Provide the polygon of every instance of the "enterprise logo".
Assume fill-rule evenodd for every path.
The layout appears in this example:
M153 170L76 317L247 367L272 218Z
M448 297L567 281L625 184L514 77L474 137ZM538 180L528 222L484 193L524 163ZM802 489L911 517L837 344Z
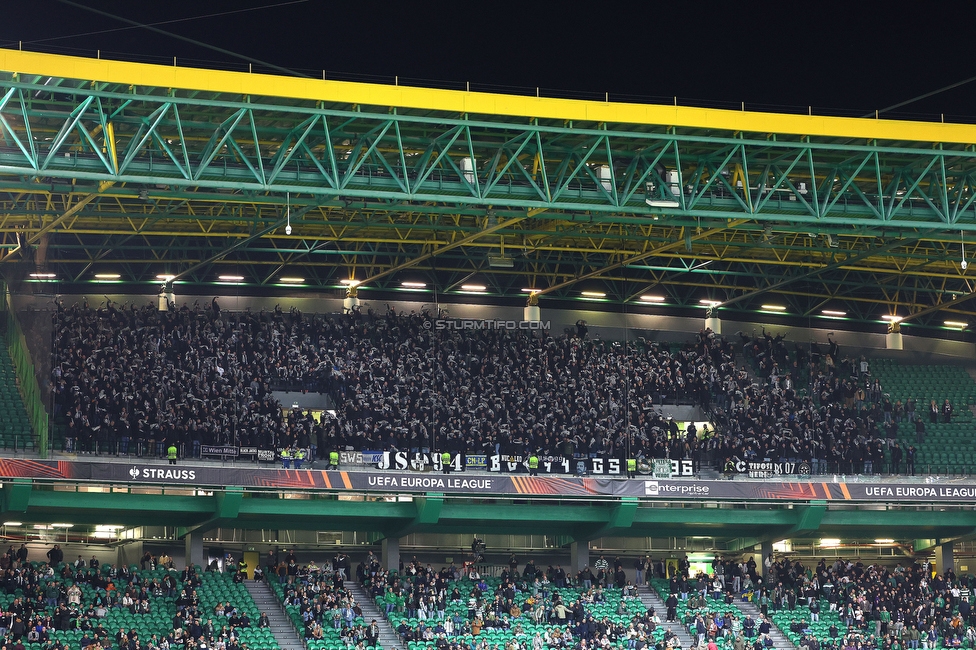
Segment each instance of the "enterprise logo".
M649 481L644 481L644 488L645 496L655 496L672 495L676 496L695 495L708 495L710 490L709 486L690 482L682 482L666 483L662 484L657 481Z

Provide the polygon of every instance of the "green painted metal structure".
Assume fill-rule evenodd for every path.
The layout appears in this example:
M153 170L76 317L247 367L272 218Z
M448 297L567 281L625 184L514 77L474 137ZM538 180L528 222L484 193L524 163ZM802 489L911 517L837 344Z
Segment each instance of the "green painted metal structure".
M773 294L791 316L819 317L823 308L848 311L848 319L879 323L880 315L946 307L958 321L976 314L954 298L971 293L960 246L976 231L976 130L969 127L625 105L382 87L129 64L121 72L96 61L1 51L0 76L0 263L15 286L33 271L52 271L67 291L94 280L95 273L119 274L114 282L154 286L167 274L190 286L212 286L221 272L244 276L237 285L257 290L342 288L339 279L356 278L362 291L399 292L403 280L424 281L427 291L454 293L471 276L484 282L488 296L524 301L526 286L554 298L579 299L581 288L605 293L608 304L638 304L645 293L662 298L655 309L699 307L703 298L720 303L719 310L754 312ZM919 325L940 325L943 313L924 312ZM302 282L284 285L282 275L298 276ZM293 214L291 235L280 225Z
M879 537L949 540L968 537L976 533L976 514L971 508L921 505L835 504L822 501L787 503L662 503L629 498L601 501L568 498L494 499L451 498L439 493L417 493L412 500L391 500L386 495L366 494L341 497L330 492L266 491L235 487L213 492L196 492L182 488L160 488L148 491L145 486L116 485L94 493L88 485L13 479L0 488L3 516L23 522L68 522L78 525L170 526L179 528L182 534L219 528L256 529L344 530L371 533L379 537L401 537L415 533L470 533L490 527L495 534L556 536L569 541L586 541L606 537L712 537L717 548L732 551L747 549L763 541L828 537L872 540Z

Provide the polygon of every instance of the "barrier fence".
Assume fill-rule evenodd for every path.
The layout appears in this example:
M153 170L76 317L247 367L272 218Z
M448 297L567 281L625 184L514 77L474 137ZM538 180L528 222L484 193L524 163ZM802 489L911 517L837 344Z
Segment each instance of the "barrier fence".
M36 450L41 458L47 458L49 449L49 416L44 406L44 402L26 340L10 301L10 295L4 283L2 287L4 295L2 308L6 313L6 332L8 351L11 357L19 386L19 391L24 404L33 433L33 437L21 441L24 449L36 440ZM14 449L17 449L18 438L14 438Z

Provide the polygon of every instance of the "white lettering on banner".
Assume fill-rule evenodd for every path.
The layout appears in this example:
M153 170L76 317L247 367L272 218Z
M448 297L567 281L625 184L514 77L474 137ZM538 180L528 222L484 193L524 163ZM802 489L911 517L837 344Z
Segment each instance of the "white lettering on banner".
M412 453L399 451L394 453L384 452L382 458L377 464L377 469L393 469L402 471L408 469L416 471L440 471L443 467L440 454ZM456 455L452 460L452 466L460 472L460 455Z
M541 456L539 468L543 474L568 474L573 472L577 463L582 462L586 464L587 472L596 475L604 475L617 476L624 474L625 462L618 458L590 458L570 459L562 457ZM528 471L528 459L520 455L493 455L488 458L488 470L492 472L506 472L511 473ZM658 459L662 466L671 468L669 473L661 478L694 476L692 460L680 460L670 461L666 459Z
M658 481L644 481L644 488L645 496L653 496L674 495L678 496L693 495L708 495L710 491L710 486L699 484L690 481L686 482L665 483Z
M487 478L414 477L410 476L401 477L377 475L370 475L367 480L369 487L419 488L424 489L452 489L489 490L493 489L493 479Z
M694 476L692 460L671 460L672 470L672 476Z
M865 486L865 496L872 497L932 498L976 498L976 487L941 487L919 486L898 486L894 487L880 486Z
M363 464L363 454L359 452L340 451L340 464Z
M570 473L570 461L564 458L560 460L549 460L542 462L541 467L545 473Z
M133 467L129 470L129 474L132 479L167 480L192 481L196 479L196 474L195 470L188 470L184 469L180 470L170 469L144 468Z

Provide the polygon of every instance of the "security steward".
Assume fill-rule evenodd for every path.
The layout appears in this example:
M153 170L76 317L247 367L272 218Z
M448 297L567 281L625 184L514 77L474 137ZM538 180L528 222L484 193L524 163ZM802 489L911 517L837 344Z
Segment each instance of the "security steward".
M329 455L329 469L339 469L339 455L338 451L332 450Z
M637 470L637 462L635 458L629 457L626 462L627 462L627 474L628 478L635 478Z
M529 472L530 476L537 476L539 468L539 459L537 453L532 453L529 458L528 461Z
M727 458L724 466L723 471L727 479L732 480L736 472L736 464L732 458Z
M246 562L243 558L237 563L237 573L235 582L243 582L247 577L247 572L248 566Z
M301 469L302 465L306 458L306 452L304 448L300 448L294 451L294 465L295 469Z
M175 444L171 443L168 448L167 451L168 464L172 465L176 465L177 463L178 450Z
M282 465L284 469L290 469L292 460L292 450L288 447L284 447L281 452L281 456Z
M451 457L449 452L445 451L441 453L442 473L445 474L449 474L451 467Z

